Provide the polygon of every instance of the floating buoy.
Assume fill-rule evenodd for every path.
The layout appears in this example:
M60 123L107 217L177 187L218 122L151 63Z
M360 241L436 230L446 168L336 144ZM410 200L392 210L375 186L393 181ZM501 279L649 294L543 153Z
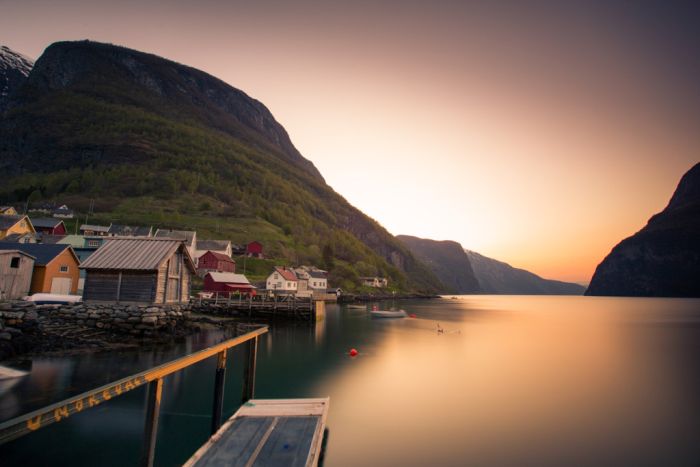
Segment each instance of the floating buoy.
M412 318L416 318L416 315L414 314L410 314L409 317Z
M358 355L358 351L354 348L353 348L349 351L349 355L352 357L354 357Z

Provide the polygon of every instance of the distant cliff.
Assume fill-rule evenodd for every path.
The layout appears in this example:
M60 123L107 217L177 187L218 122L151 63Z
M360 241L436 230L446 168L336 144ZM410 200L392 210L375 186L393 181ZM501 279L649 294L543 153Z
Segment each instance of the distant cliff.
M598 266L585 295L625 296L690 297L700 297L700 162L683 176L668 205L663 211L651 217L646 226L634 235L624 240L614 247L608 256Z
M409 248L413 255L429 267L446 288L444 293L463 294L480 293L480 287L471 265L470 260L459 243L452 241L439 241L404 235L400 235L396 237Z
M515 268L506 263L489 258L472 251L464 250L469 258L483 293L487 294L538 295L582 295L586 288L578 284L546 279L526 270Z

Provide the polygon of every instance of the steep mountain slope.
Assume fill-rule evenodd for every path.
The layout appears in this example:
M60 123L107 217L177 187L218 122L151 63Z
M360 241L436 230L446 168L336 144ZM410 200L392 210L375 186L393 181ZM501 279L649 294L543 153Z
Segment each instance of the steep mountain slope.
M0 202L52 199L68 202L83 213L94 199L96 215L92 218L183 228L195 228L213 236L227 236L235 241L265 238L267 253L298 263L327 264L339 287L353 288L358 275L378 274L391 277L393 284L401 288L428 291L440 289L441 284L409 251L375 221L364 215L326 185L318 170L295 149L286 132L264 105L225 83L201 71L152 55L111 45L85 41L51 44L37 61L27 80L14 95L0 123L0 171L8 177L0 187Z
M683 176L668 205L663 211L651 217L646 226L614 247L610 253L597 267L586 294L591 295L621 296L700 297L700 162Z
M472 251L464 250L469 258L483 293L490 294L556 295L582 295L586 288L577 284L545 279L526 270L515 268L506 263L489 258Z
M4 112L9 102L11 94L24 83L34 64L32 60L27 57L4 46L0 46L0 115Z
M414 237L406 235L398 235L397 238L406 245L417 258L427 265L446 287L445 292L456 294L471 294L480 292L480 287L474 272L469 258L459 243L452 241L439 241Z

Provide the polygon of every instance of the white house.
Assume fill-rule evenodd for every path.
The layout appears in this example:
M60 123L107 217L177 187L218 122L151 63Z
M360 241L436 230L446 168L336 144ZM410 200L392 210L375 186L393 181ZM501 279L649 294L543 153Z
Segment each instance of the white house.
M266 281L266 289L270 291L277 291L285 293L295 293L298 289L298 279L294 270L286 267L275 267L272 273L268 277Z
M195 231L185 231L165 229L158 229L152 237L159 238L169 238L176 239L184 241L191 258L194 260L196 251L197 240Z
M388 285L388 279L383 277L361 277L361 285L365 286L377 288L386 288Z

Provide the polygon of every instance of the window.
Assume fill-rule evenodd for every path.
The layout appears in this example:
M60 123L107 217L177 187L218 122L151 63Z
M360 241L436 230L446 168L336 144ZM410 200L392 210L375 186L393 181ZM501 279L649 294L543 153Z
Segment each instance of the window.
M20 261L20 257L12 257L11 260L10 267L13 268L19 268Z
M69 270L69 266L67 265L61 265L60 268L60 272L63 273L67 273Z
M99 247L100 245L100 241L98 240L88 240L87 242L87 246L90 247Z
M274 280L279 279L279 275L278 274L274 274L274 279L276 279Z

